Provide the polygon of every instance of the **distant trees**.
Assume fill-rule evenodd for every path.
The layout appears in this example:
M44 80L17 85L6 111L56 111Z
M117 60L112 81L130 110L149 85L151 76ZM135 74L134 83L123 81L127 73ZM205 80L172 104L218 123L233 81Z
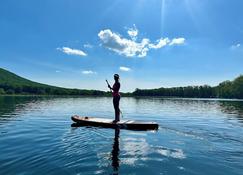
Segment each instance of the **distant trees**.
M233 92L235 96L235 98L239 98L243 99L243 75L241 76L240 76L233 81Z
M197 86L177 87L168 88L148 89L136 89L132 94L132 95L137 96L158 96L179 97L200 98L234 98L243 99L243 76L241 75L234 80L232 81L225 81L221 83L217 86L213 87L207 85L201 86Z
M107 92L96 90L89 90L71 89L55 87L51 87L47 86L48 87L42 86L30 86L25 85L21 87L19 87L8 85L7 86L0 84L0 94L21 94L25 95L29 94L38 95L81 95L100 96L104 96L109 95L109 92Z
M213 87L207 85L201 86L174 87L170 88L163 88L163 87L156 89L137 89L131 93L122 93L122 96L158 96L179 97L202 98L236 98L243 99L243 74L232 81L225 81L221 83L217 86ZM99 96L107 96L111 93L97 90L90 90L70 89L52 86L34 82L23 78L12 73L6 70L0 68L0 94L23 94L46 95L76 95Z
M34 82L21 77L6 70L0 68L0 94L23 94L44 95L83 95L98 96L102 96L111 95L107 92L95 90L90 90L70 89L64 88L46 85L44 84Z
M146 90L136 89L133 93L133 95L138 96L166 96L181 97L185 97L196 98L194 97L201 98L209 98L214 97L214 88L211 87L207 85L203 86L196 86L178 87L168 88L150 89L144 89Z
M225 81L219 84L216 88L216 95L217 97L226 98L236 98L243 99L243 75L240 76L235 79L236 80L230 81Z
M216 94L217 94L216 96L224 98L233 98L234 94L233 96L233 87L232 89L233 82L229 81L225 81L221 83L216 87Z
M5 92L3 88L0 88L0 94L5 94Z

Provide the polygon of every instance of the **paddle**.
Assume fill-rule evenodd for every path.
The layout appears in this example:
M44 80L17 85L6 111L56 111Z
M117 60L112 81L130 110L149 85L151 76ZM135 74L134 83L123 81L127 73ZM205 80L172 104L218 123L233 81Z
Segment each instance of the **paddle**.
M106 82L109 87L110 87L110 85L107 79L106 78ZM112 92L111 88L110 91Z
M123 115L122 111L119 109L120 115L121 113L122 118L124 118ZM107 79L106 78L106 82L109 87L110 87L110 85ZM112 93L111 87L110 90Z

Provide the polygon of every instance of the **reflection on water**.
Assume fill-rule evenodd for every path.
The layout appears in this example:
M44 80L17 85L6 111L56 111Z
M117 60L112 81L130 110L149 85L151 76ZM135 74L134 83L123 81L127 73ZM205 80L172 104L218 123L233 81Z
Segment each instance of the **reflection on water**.
M240 174L243 167L243 101L234 101L205 99L145 98L121 98L121 106L125 119L145 120L158 122L160 126L158 132L135 131L86 127L69 127L72 123L70 116L77 114L98 117L113 118L112 98L70 97L28 97L0 96L0 174L116 174L236 174Z
M243 123L243 102L241 101L227 101L229 102L222 101L224 102L220 102L219 104L223 113L230 114L231 114L236 118L240 121L239 122Z
M115 131L115 133L113 146L111 154L112 165L115 173L113 174L118 174L119 164L119 139L120 130L121 129L117 128L113 130Z
M35 98L31 97L27 97L19 98L12 96L0 96L0 117L7 116L11 117L15 115L14 114L15 111L18 110L20 111L27 103L34 102ZM13 114L13 115L9 115L12 114ZM5 114L7 115L4 115Z

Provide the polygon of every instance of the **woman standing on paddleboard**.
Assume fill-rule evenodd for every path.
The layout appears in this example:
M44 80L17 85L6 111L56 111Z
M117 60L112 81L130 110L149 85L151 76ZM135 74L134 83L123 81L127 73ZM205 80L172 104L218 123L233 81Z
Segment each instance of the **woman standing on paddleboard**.
M119 91L120 87L119 76L118 74L114 74L114 78L115 82L113 85L113 87L111 87L108 83L108 89L109 87L112 91L113 100L113 104L115 111L115 118L114 122L116 122L120 121L120 111L119 107L120 95Z

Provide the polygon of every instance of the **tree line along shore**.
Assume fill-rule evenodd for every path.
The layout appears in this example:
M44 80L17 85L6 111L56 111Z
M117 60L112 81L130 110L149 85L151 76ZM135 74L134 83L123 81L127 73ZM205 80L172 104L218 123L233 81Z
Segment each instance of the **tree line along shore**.
M243 75L240 76L231 81L228 80L223 82L216 86L202 85L204 86L191 86L181 87L163 88L163 87L155 89L137 89L133 92L129 93L121 93L122 96L155 96L172 97L195 98L230 98L243 99ZM94 96L110 96L110 92L108 91L93 90L79 89L74 89L64 88L37 83L21 77L15 74L4 69L0 68L0 95L71 95Z

